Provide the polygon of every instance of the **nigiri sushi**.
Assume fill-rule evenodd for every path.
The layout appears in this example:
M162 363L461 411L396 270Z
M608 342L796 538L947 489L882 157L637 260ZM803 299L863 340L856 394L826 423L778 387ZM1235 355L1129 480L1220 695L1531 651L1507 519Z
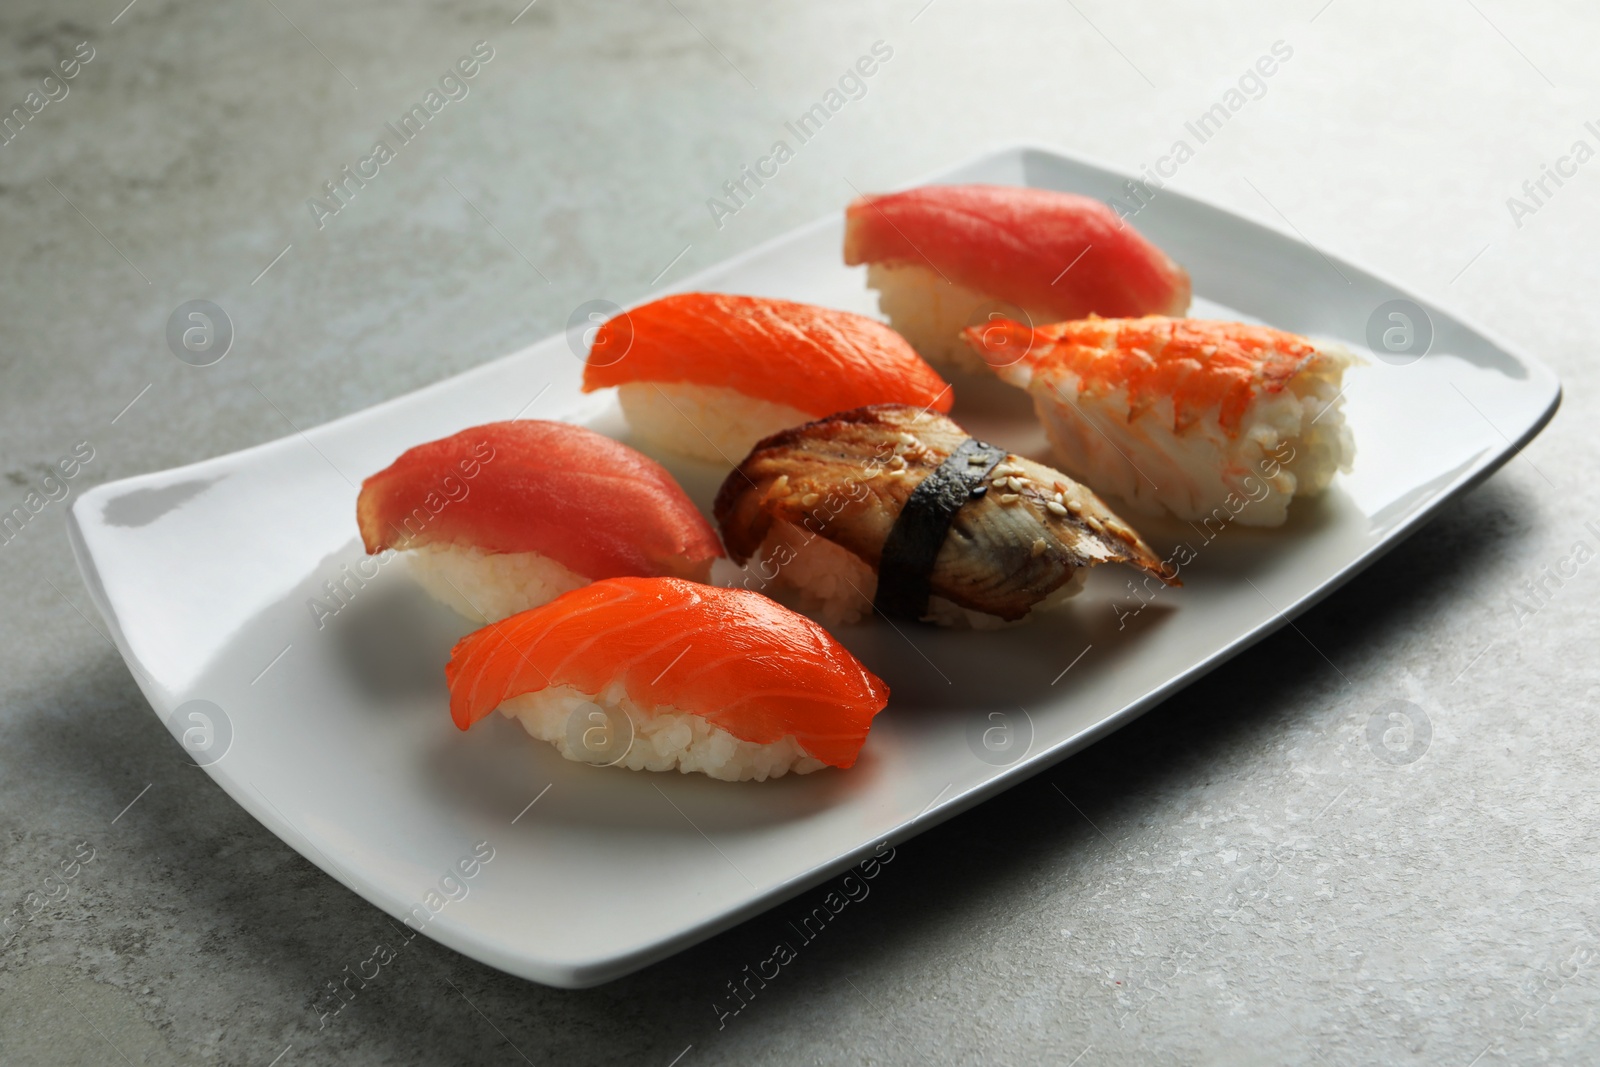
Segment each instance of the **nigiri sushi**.
M855 764L874 716L886 706L889 689L819 625L750 590L713 587L671 578L616 578L596 582L468 635L455 646L446 671L453 722L464 731L497 708L571 760L645 770L697 771L726 781L756 780Z
M1355 445L1342 413L1342 377L1356 358L1341 346L1255 325L1151 316L1134 319L1088 319L1033 328L1011 322L965 332L973 351L990 359L999 378L1029 391L1062 469L1146 512L1164 509L1185 520L1202 520L1218 530L1232 521L1253 527L1283 524L1291 498L1322 493L1337 471L1351 471Z
M868 264L867 285L879 292L879 305L892 327L908 339L922 356L936 365L982 370L960 340L961 329L984 322L1003 307L1008 317L1039 324L1088 316L1182 315L1188 308L1192 290L1187 272L1098 200L1051 190L978 184L925 186L898 193L862 196L847 207L844 255L846 265Z
M767 438L723 481L714 511L731 558L742 564L754 558L752 580L796 595L800 608L830 623L853 622L876 609L890 617L988 629L1050 607L1079 591L1089 565L1125 562L1171 584L1179 584L1144 541L1090 491L1059 472L974 439L946 416L898 405L878 405L839 414Z
M390 466L365 480L357 502L357 519L367 553L407 550L412 574L428 592L476 622L503 618L600 578L668 575L707 581L713 560L724 555L714 531L665 469L639 452L591 430L557 421L522 420L484 424L408 450Z
M762 437L819 416L872 403L905 403L947 412L954 401L949 387L894 331L866 317L792 301L713 293L686 293L662 298L614 317L597 330L582 379L585 392L617 385L620 404L634 432L655 445L702 459L731 465Z

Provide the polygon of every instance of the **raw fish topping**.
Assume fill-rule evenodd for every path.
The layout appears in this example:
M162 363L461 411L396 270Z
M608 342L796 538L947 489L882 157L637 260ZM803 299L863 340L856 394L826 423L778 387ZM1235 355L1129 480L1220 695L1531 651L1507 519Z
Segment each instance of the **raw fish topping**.
M678 561L705 561L723 555L715 533L665 469L639 452L593 431L566 423L537 420L489 423L408 450L389 467L365 480L357 505L358 523L368 553L440 542L468 546L494 553L538 552L589 578L670 573Z
M637 705L667 707L699 716L742 740L767 745L791 735L808 754L833 766L850 767L855 761L875 714L887 704L888 688L819 625L754 592L719 588L671 578L620 578L597 582L468 635L455 648L446 671L453 720L463 731L509 698L559 684L595 694L618 682Z
M592 360L586 364L582 384L585 391L637 382L687 383L724 388L819 416L872 403L908 403L948 412L954 399L948 385L900 336L882 324L859 315L790 301L714 293L687 293L662 298L617 316L599 328L592 347L597 351L620 351L624 330L632 336L625 357L609 363Z
M1074 318L1093 313L1102 315L1181 314L1189 308L1190 284L1187 273L1099 200L1042 189L988 185L939 185L859 198L847 208L846 264L879 263L922 267L969 289L998 296L1038 313Z

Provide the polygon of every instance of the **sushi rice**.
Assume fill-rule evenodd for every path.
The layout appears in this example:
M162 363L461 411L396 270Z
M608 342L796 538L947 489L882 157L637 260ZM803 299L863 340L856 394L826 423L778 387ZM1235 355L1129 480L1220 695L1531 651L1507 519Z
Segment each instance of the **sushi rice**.
M687 383L636 382L619 386L618 400L632 430L645 441L654 446L722 465L736 463L760 440L783 429L809 421L813 416L790 406L754 398L728 388Z
M474 622L487 623L548 602L564 593L588 584L590 580L540 552L492 553L467 545L437 542L420 546L404 553L412 577L431 596Z
M891 325L925 359L937 367L984 373L986 364L961 337L963 328L984 325L986 308L1030 323L1050 322L1055 316L996 301L993 296L950 282L929 269L913 264L870 264L867 270L867 286L879 292L879 308Z
M502 714L519 722L532 737L550 743L568 760L637 770L695 772L726 781L761 781L791 773L808 774L828 765L806 753L792 735L767 745L745 741L698 716L670 706L642 707L630 699L622 685L614 683L599 693L584 693L569 685L551 686L537 692L513 697L499 706ZM605 749L594 751L584 741L598 716L604 716L606 736ZM623 746L621 754L610 751L613 746Z
M1320 345L1317 355L1278 392L1259 395L1249 404L1237 435L1225 432L1215 411L1177 430L1172 400L1165 397L1134 413L1125 388L1080 395L1078 376L1064 370L1047 383L1022 366L997 370L1000 377L1032 390L1038 415L1064 471L1128 502L1132 509L1153 514L1165 508L1186 521L1204 520L1224 509L1230 520L1249 527L1282 525L1292 498L1319 496L1339 472L1352 470L1355 442L1342 414L1341 378L1357 359L1339 345Z

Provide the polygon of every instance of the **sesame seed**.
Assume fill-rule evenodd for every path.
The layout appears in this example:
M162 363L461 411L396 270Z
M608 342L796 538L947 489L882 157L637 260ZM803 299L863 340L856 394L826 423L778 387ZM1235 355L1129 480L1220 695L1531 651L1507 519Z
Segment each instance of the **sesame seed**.
M910 446L914 446L919 443L917 438L910 434L903 432L899 434L899 440L904 444Z
M1036 557L1043 554L1047 548L1047 544L1044 539L1039 538L1032 541L1031 552L1031 556Z
M1024 483L1016 477L1013 476L1006 479L1007 487L1014 491L1021 492L1024 487Z
M897 454L890 461L889 465L891 469L898 470L903 469L906 465L906 460L901 456Z
M804 494L801 498L802 505L808 507L817 503L820 498L819 494L813 492Z
M1052 497L1053 501L1059 504L1064 504L1065 502L1064 496L1061 492L1057 492Z
M968 465L977 466L987 464L987 457L981 454L970 454L967 459Z
M1046 507L1049 512L1058 516L1066 516L1068 513L1068 509L1058 502L1051 500L1046 503Z
M997 498L1001 504L1010 504L1021 498L1017 493L1002 493Z

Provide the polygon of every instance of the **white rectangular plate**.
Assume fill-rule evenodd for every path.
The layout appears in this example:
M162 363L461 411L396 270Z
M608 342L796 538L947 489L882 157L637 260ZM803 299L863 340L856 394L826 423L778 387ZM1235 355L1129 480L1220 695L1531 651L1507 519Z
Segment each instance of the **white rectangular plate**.
M1210 543L1186 524L1134 520L1164 557L1182 540L1197 551L1181 589L1165 591L1134 617L1128 570L1101 568L1061 618L993 634L867 624L839 635L894 691L854 770L746 784L573 765L498 715L462 735L448 718L441 668L464 624L419 595L395 561L319 625L309 602L363 557L353 521L358 482L416 443L519 413L586 423L627 438L613 399L579 394L580 364L561 335L460 376L299 435L200 463L97 487L76 500L69 529L86 583L156 714L177 734L207 725L174 713L192 699L214 703L210 773L237 802L312 862L394 917L409 916L442 944L514 974L557 986L595 985L650 963L773 905L858 861L882 841L899 842L1087 745L1276 628L1366 566L1423 522L1431 511L1505 462L1550 419L1560 398L1554 374L1421 299L1432 323L1432 350L1407 366L1378 360L1349 374L1346 406L1359 449L1355 468L1320 502L1298 502L1281 530L1229 529ZM1409 298L1395 285L1279 233L1167 190L1137 214L1137 226L1193 273L1197 316L1249 319L1366 348L1368 320L1385 301ZM841 265L842 213L803 228L677 286L784 297L874 314L861 271ZM1013 147L930 179L1032 185L1109 199L1125 195L1123 175L1039 149ZM995 386L966 390L955 415L979 435L1037 454L1041 440L1022 400ZM723 471L662 456L700 505L707 505ZM484 841L494 856L458 889L447 873Z

